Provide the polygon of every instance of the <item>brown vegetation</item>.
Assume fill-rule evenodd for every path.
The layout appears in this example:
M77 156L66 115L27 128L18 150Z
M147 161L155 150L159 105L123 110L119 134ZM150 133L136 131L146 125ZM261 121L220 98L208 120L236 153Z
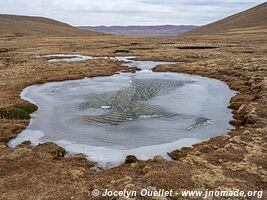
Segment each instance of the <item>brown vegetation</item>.
M42 17L16 16L18 15L1 15L0 13L0 35L8 35L12 34L17 36L30 35L49 35L68 36L95 35L101 35L101 33L97 33L92 31L87 31L81 30L64 23L54 20Z
M190 36L208 35L215 34L223 34L227 33L231 34L233 32L238 32L243 31L248 32L257 30L257 31L266 33L265 27L267 26L267 4L266 2L262 4L245 11L231 16L216 22L212 23L189 32L183 35Z

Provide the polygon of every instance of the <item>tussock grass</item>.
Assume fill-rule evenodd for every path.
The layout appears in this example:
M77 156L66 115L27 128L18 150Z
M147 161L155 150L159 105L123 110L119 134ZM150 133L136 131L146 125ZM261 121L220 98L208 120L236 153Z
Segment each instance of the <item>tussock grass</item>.
M30 114L38 110L38 108L36 105L29 103L19 103L21 104L16 104L12 106L4 108L0 108L0 118L10 119L19 120L30 119Z

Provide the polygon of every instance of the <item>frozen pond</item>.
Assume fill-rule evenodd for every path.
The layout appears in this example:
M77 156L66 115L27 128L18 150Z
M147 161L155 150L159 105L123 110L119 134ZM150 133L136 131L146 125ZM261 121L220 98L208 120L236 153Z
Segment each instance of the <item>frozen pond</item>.
M128 60L133 57L118 57L113 59L124 61L129 61L128 66L135 66L143 69L136 73L122 73L107 77L86 78L79 80L46 83L42 85L35 85L25 88L21 94L22 98L38 105L39 109L33 116L30 125L15 139L10 142L10 146L15 146L25 140L30 140L35 144L48 141L52 141L64 147L69 151L75 153L85 153L89 159L97 162L102 166L113 166L122 163L127 155L134 155L141 159L148 159L159 153L167 158L167 152L186 146L190 146L196 143L224 133L233 127L228 123L232 118L231 110L227 108L231 97L235 94L226 84L218 80L185 74L173 73L154 73L150 69L160 64L174 64L165 62L141 61Z

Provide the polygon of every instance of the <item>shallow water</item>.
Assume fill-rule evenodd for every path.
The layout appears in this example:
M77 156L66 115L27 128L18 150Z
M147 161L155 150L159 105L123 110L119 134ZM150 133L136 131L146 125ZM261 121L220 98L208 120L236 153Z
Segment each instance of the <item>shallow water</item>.
M48 60L48 62L77 62L87 60L93 59L93 57L91 56L85 56L77 54L52 54L50 55L46 55L42 57L49 59Z
M230 98L235 94L223 82L213 79L177 73L154 73L150 69L160 64L175 64L166 62L140 61L128 60L133 57L117 57L116 59L123 61L128 61L127 65L139 67L143 70L136 73L124 73L106 77L87 78L80 80L47 83L42 85L35 85L25 88L21 94L22 98L38 105L40 109L34 114L29 127L15 139L10 142L10 146L15 146L21 142L29 139L35 144L41 142L52 141L64 147L70 152L85 153L90 160L98 162L102 167L118 165L123 161L126 155L132 154L141 159L148 159L157 154L161 154L168 158L166 153L184 146L188 146L221 134L232 128L228 122L232 119L231 110L227 108Z

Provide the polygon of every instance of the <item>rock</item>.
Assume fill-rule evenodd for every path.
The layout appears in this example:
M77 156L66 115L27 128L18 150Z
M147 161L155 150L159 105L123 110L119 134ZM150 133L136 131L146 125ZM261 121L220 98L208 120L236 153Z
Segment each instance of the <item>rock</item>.
M125 164L128 164L135 163L139 160L134 156L132 155L128 155L125 160Z
M165 160L163 157L164 156L159 155L155 155L157 156L154 156L153 161L157 162L161 162Z

